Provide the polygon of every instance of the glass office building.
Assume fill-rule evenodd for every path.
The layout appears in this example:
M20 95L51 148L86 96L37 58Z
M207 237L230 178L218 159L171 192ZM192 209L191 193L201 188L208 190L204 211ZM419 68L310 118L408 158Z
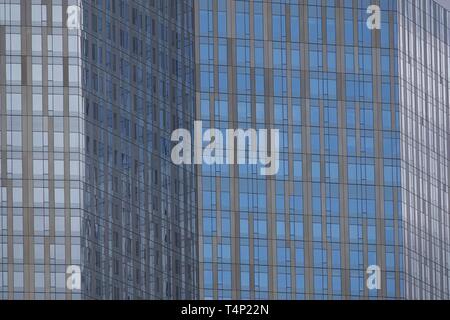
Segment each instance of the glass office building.
M450 148L450 3L443 0L0 0L0 299L341 299L450 298L449 152ZM194 120L202 120L203 129L278 129L280 133L279 171L273 176L260 175L260 165L175 165L171 158L171 132L182 127L194 132ZM367 287L367 267L375 265L381 270L379 291ZM366 22L376 11L380 7L380 25ZM81 287L74 280L80 271Z
M399 12L399 62L401 131L402 187L402 205L404 225L405 283L405 294L407 298L422 299L450 299L450 208L449 204L450 178L450 101L450 1L442 0L434 1L408 1L400 1Z
M198 277L194 168L174 166L170 158L170 136L174 128L191 126L194 113L194 80L192 1L130 1L108 0L84 1L0 0L0 67L1 145L0 298L5 299L67 299L93 298L134 299L184 299L198 297L197 281ZM66 281L78 267L81 272L81 288L67 286Z
M199 206L200 297L208 299L248 299L445 298L449 298L449 240L448 171L449 12L433 1L359 0L240 1L198 0L195 4L196 36L197 118L215 128L275 128L280 130L280 170L276 176L259 176L256 166L204 166L198 178ZM366 268L376 264L381 270L381 290L368 290ZM370 5L379 5L381 20L380 29L368 27L367 20L374 12Z

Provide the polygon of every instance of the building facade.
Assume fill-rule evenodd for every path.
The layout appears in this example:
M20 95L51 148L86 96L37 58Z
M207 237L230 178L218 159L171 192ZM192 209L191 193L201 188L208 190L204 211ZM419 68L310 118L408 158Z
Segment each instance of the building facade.
M86 1L32 1L0 1L0 88L2 156L1 185L0 298L5 299L78 299L83 298L108 299L192 299L198 296L198 280L194 167L176 167L170 160L170 134L176 127L191 127L194 113L194 79L192 1L128 1L108 0ZM81 275L81 288L75 281L78 271ZM74 283L69 287L67 280L73 275Z
M398 87L397 56L397 1L383 1L382 30L371 30L366 26L368 1L199 1L196 10L196 52L198 85L197 114L213 122L213 127L259 128L269 126L280 130L280 169L277 175L268 177L258 176L255 166L205 168L199 178L200 262L200 285L202 298L338 299L360 297L396 298L404 295L400 173L399 102L394 88ZM384 281L381 290L369 291L366 286L366 268L377 264L383 272Z
M357 0L229 1L197 0L195 10L196 19L197 117L215 128L276 128L280 130L280 169L277 175L270 177L259 176L256 166L203 166L198 179L199 210L200 296L207 299L258 299L449 298L449 286L448 123L449 4L445 1L363 1ZM381 269L380 290L369 290L366 285L367 269L372 264ZM380 7L380 28L367 25L369 16L374 13L372 5Z
M445 0L94 0L0 0L0 299L403 299L450 299L449 145L450 17L450 4ZM171 158L171 132L182 127L194 132L194 120L202 121L203 129L279 129L279 171L273 176L260 175L260 165L175 165ZM370 265L381 269L379 289L369 289L366 282ZM380 9L380 25L370 19Z
M170 139L172 131L180 127L191 127L194 119L194 79L192 1L83 1L81 42L82 70L81 82L84 112L85 161L82 254L83 293L86 297L124 299L195 299L197 295L197 241L194 167L176 166L170 159Z
M404 244L406 281L405 294L407 298L420 299L450 299L450 227L449 190L450 111L449 95L450 71L450 1L402 1L399 7L399 77L400 81L399 92L400 99L402 172L402 205L404 225Z

